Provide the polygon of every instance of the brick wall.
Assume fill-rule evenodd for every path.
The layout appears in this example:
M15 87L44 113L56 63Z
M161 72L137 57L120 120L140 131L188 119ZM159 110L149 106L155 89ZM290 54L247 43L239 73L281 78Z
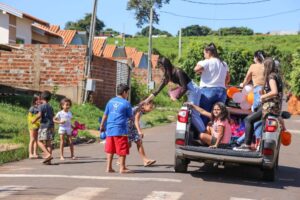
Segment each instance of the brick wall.
M116 78L117 66L117 62L113 60L94 56L91 68L91 77L96 80L96 90L92 95L92 102L98 106L100 107L104 107L109 99L115 96L116 94Z
M26 45L20 50L14 50L11 52L1 52L0 61L0 84L17 88L39 91L46 90L53 91L53 86L58 86L58 91L57 93L71 98L74 102L79 102L81 98L82 88L82 82L84 73L84 69L86 50L86 46L68 45L70 46L58 45Z
M55 85L58 87L57 94L65 96L75 102L80 103L82 99L84 82L85 57L87 49L85 45L40 45L27 45L23 46L22 50L14 50L10 52L1 51L0 58L0 85L7 86L28 91L39 91L46 90L53 91ZM93 57L93 61L91 69L91 77L96 80L96 90L92 95L93 102L98 106L103 107L109 99L115 96L116 86L116 80L117 62L113 60L100 57Z
M136 78L144 84L148 83L147 82L147 69L145 69L135 68L137 67L133 68L132 72L132 76L135 78ZM152 79L155 81L156 85L159 84L163 76L163 74L162 70L158 69L152 69Z

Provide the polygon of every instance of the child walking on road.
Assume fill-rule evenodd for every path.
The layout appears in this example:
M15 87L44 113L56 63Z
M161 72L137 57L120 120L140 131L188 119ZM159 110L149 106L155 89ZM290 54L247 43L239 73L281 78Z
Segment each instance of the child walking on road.
M157 161L149 159L145 154L145 151L142 142L144 135L142 132L140 125L140 119L144 113L150 112L153 108L153 102L152 100L147 103L142 104L142 106L138 107L137 106L133 108L133 114L134 118L130 119L129 122L128 126L129 130L128 135L129 142L129 146L131 147L131 143L134 142L136 143L138 151L143 161L144 166L147 167L152 165Z
M119 156L120 165L119 172L122 173L130 173L131 171L127 168L125 164L126 160L126 157L129 153L128 136L127 138L128 130L127 123L128 119L132 118L132 108L130 104L127 100L129 92L129 87L125 84L119 84L117 88L117 96L113 98L107 103L103 117L100 126L100 132L105 131L104 125L107 120L106 130L106 134L107 134L105 146L105 151L107 155L107 165L106 172L112 173L116 171L112 167L112 163L113 157L115 153Z
M53 140L54 134L54 125L53 118L54 114L52 106L48 103L50 101L51 97L51 93L48 91L43 91L41 95L41 100L42 104L38 106L38 113L36 118L32 120L31 124L35 124L39 119L40 121L40 126L38 132L38 146L40 147L44 154L44 158L45 158L43 162L45 164L50 164L51 160L53 159L52 154L52 150L51 141Z
M28 126L30 135L29 150L29 158L32 159L36 159L38 158L37 149L37 140L40 123L41 122L37 121L33 124L31 122L36 116L38 113L39 112L38 107L40 103L40 96L36 94L34 94L31 107L30 108L28 114Z
M69 110L72 105L71 99L65 98L61 100L60 105L61 111L59 111L56 115L53 120L55 123L59 124L58 134L60 135L60 160L64 160L64 137L66 134L70 147L71 157L73 160L77 158L74 155L74 148L72 140L72 128L71 124L72 114Z

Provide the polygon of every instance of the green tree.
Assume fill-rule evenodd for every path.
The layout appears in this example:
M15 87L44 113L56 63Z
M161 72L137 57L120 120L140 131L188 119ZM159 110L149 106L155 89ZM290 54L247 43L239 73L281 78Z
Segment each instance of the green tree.
M229 28L221 28L218 30L220 34L224 36L229 35L253 35L254 33L254 31L253 30L246 27L231 27Z
M180 60L182 65L181 68L187 73L190 78L199 80L199 76L197 76L193 70L197 63L199 61L204 59L203 53L203 49L205 46L205 44L198 42L196 42L189 45L188 50L187 56L181 59Z
M238 49L233 51L228 49L223 49L220 45L216 44L219 55L222 60L227 63L228 66L230 71L231 80L230 84L235 85L236 85L242 82L248 69L248 68L252 62L253 58L253 56L251 52L244 50L238 50ZM206 43L196 42L197 43L193 43L187 48L189 49L186 55L187 56L180 60L182 65L182 69L193 79L199 80L199 76L195 74L194 70L193 70L197 63L199 61L204 59L203 54L203 50L207 44Z
M169 33L170 32L159 30L161 29L158 29L153 26L152 29L152 35L165 35L169 37L173 36ZM141 30L140 35L147 36L148 38L149 34L149 26L147 26Z
M206 26L192 25L187 27L186 27L182 29L182 36L205 36L212 32L212 29Z
M150 9L153 4L153 22L157 24L159 23L159 16L157 12L157 10L161 8L164 5L162 4L167 4L171 1L169 0L129 0L127 4L127 10L134 10L135 12L135 17L137 21L137 22L136 26L141 28L144 24L149 23L150 17Z
M223 58L226 62L228 65L231 79L230 84L233 85L239 85L239 83L243 82L244 79L250 65L252 64L253 56L251 52L244 50L239 50L239 49L232 51L230 51L226 49L223 54Z
M263 49L266 55L266 57L271 57L279 61L280 61L280 71L286 86L289 87L290 85L288 80L289 80L292 78L290 77L293 67L291 63L293 59L292 56L291 52L281 52L278 48L278 47L272 44L272 45L265 46Z
M74 30L83 31L87 31L88 34L90 30L90 26L91 18L92 14L90 13L86 13L84 18L82 19L80 19L74 22L72 21L68 21L65 26L65 29ZM105 26L104 22L96 18L95 33L97 36L100 32Z
M290 84L292 93L296 96L300 96L300 49L299 47L293 55L292 54L293 59L292 64L293 68L290 75Z
M110 34L116 36L120 34L120 32L116 31L111 28L107 28L104 30L100 32L103 33Z

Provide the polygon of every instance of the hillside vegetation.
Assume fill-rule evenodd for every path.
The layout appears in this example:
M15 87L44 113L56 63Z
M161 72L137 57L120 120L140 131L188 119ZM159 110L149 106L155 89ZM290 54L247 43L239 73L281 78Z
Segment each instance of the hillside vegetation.
M286 84L286 89L299 87L299 82L295 77L300 76L300 72L294 71L300 67L298 64L299 56L300 40L300 35L277 36L263 35L255 35L253 36L209 36L187 37L182 37L182 57L178 60L178 37L157 38L153 38L153 52L155 52L170 59L175 65L181 67L188 73L191 78L199 80L199 77L195 76L193 69L197 62L198 61L203 59L203 48L209 43L214 42L218 49L220 56L228 65L230 69L231 79L231 84L234 85L241 83L249 67L253 62L253 55L256 50L262 50L266 53L266 57L271 57L280 61L282 74ZM135 38L126 38L126 46L135 47L140 51L147 52L148 46L148 38L144 37L139 37ZM108 43L113 43L119 39L109 38ZM120 39L119 44L122 44Z
M300 46L300 35L277 36L261 35L255 35L253 36L211 36L189 37L182 37L182 46L183 56L185 56L188 52L190 44L197 42L204 43L208 43L213 42L222 47L223 48L227 48L230 50L242 49L247 50L253 52L259 49L264 49L271 45L276 45L279 51L287 51L291 52L295 49ZM173 58L177 57L178 53L178 37L169 37L165 38L153 38L153 48L157 49L161 54L167 57ZM148 37L138 37L136 38L126 38L125 46L136 47L139 51L148 52ZM114 44L116 40L121 45L123 40L115 38L109 38L107 43Z

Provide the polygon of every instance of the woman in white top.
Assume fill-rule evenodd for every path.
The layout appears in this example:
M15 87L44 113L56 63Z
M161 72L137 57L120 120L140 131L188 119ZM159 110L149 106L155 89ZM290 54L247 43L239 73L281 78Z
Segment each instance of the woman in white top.
M230 80L229 71L227 64L219 58L216 46L211 42L204 50L204 56L205 60L199 61L194 69L195 73L201 74L200 89L201 87L201 96L200 107L201 107L208 112L211 112L213 105L217 102L221 102L225 103L227 95L226 94L226 87ZM201 116L203 122L206 126L209 120L206 116Z

